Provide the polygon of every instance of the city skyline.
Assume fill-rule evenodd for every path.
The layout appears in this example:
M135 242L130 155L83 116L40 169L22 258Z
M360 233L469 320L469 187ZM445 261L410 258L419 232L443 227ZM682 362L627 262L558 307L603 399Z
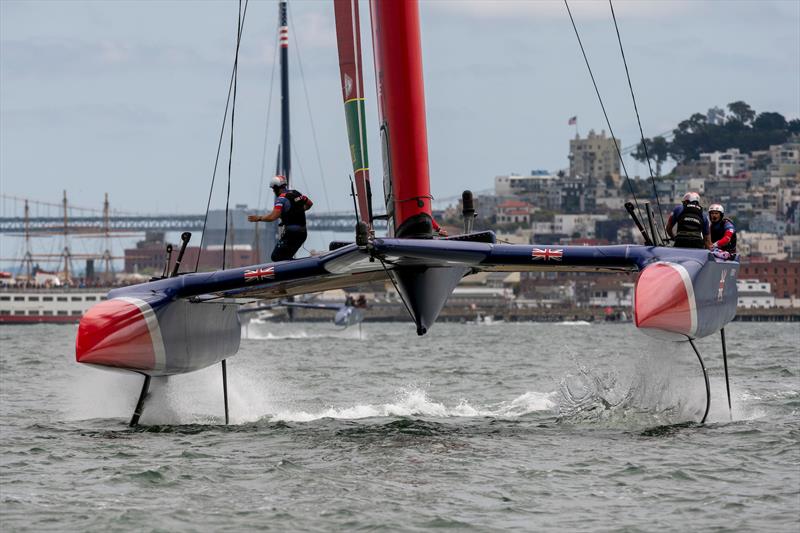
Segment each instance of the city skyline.
M103 192L109 192L113 206L125 211L197 213L205 209L232 60L237 10L236 2L5 2L0 3L0 172L2 193L57 202L65 188L76 205L101 206ZM457 196L464 188L490 189L494 176L543 168L553 171L568 167L569 142L577 130L567 122L576 115L581 134L607 129L562 2L421 2L421 12L432 191L436 198ZM776 111L791 119L800 116L800 4L793 2L616 2L615 9L646 136L667 132L692 113L742 99L758 111ZM296 141L295 185L315 197L317 210L348 210L351 205L347 176L350 172L340 94L332 9L330 2L290 2L293 136ZM275 2L250 2L242 46L231 203L264 204L271 199L259 176L269 176L277 140L277 107L273 102L265 152L264 131L277 25ZM570 2L614 129L624 146L637 143L638 132L608 5L602 2ZM382 196L368 8L361 2L370 158L376 205ZM223 208L227 160L222 157L211 209ZM317 160L305 96L307 91L320 155ZM630 175L647 174L646 166L629 163Z

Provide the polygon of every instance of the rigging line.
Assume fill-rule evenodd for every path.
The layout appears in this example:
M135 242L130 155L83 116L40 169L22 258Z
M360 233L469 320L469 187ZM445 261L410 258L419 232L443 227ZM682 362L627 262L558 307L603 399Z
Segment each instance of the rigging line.
M640 207L622 156L612 128L594 76L578 31L567 0L563 0L567 10L586 65L588 70L597 96L613 141L616 151L625 174L628 185L638 212L640 219L644 220Z
M666 227L663 217L662 210L657 190L650 157L647 148L637 104L625 55L622 43L619 29L613 6L612 0L608 0L615 27L617 37L629 87L640 133L641 139L648 165L653 191L657 204L660 220L661 218L661 229ZM659 231L659 239L661 236L660 229Z
M300 73L305 97L307 110L309 117L309 121L319 169L321 181L327 209L331 211L324 173L319 150L313 116L311 110L307 87L305 80L298 40L296 34L298 32L292 31L298 64L298 68ZM287 3L289 17L293 20L291 5Z
M223 120L219 136L218 145L209 193L208 197L206 210L203 225L201 232L201 239L196 261L194 272L198 271L200 258L202 254L203 244L206 238L206 231L209 210L212 197L222 144L225 128L227 121L228 111L230 103L235 71L235 65L231 73L227 98L223 118ZM246 15L247 3L240 23L243 25Z
M267 111L264 132L264 140L260 173L260 177L258 191L258 200L256 206L257 210L261 210L261 205L264 177L266 157L268 142L268 133L271 113L273 89L274 85L274 76L276 69L276 62L279 45L278 44L278 32L274 32L275 43L270 80L270 87L267 102Z
M239 11L237 25L237 36L235 57L234 64L234 73L233 94L231 110L230 133L230 145L228 166L226 199L225 212L225 224L223 244L222 263L222 269L224 270L226 266L228 228L229 216L229 206L231 179L232 162L234 143L234 127L235 109L238 80L238 60L243 27L242 8L242 0L239 0ZM245 0L245 9L246 3L250 0Z
M296 147L296 143L292 145L293 152L295 159L295 161L299 170L300 176L304 189L309 193L309 188L304 172L303 166L298 152Z
M416 320L411 310L402 293L399 289L390 271L387 269L383 258L375 256L381 263L388 278L389 278L398 294L412 320L416 323Z

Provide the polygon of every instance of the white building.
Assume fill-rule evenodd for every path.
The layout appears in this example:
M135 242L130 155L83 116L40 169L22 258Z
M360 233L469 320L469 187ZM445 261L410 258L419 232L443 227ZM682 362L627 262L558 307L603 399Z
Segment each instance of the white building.
M700 161L712 163L715 168L715 176L734 176L745 170L747 166L749 158L747 154L741 154L738 148L731 148L724 152L717 151L710 153L700 153Z
M502 224L514 223L529 224L530 220L531 214L535 212L536 208L526 202L515 200L508 200L497 206L497 223Z
M630 282L619 283L618 281L609 279L595 282L592 286L588 304L590 306L609 307L630 307L632 304L632 299L634 283Z
M752 279L741 279L737 281L738 301L738 307L743 308L770 308L775 307L775 299L771 292L771 288L770 283Z
M783 144L770 146L769 150L771 162L769 168L771 176L797 176L800 171L800 138L796 137L791 140Z
M538 208L551 209L558 209L560 205L560 193L559 176L543 173L539 173L526 176L522 176L513 174L509 175L495 176L495 195L499 198L517 197L524 200Z
M595 222L599 221L608 220L608 215L572 214L559 214L554 216L553 227L553 232L557 234L571 235L578 233L585 238L591 239L595 238Z
M737 250L740 255L746 256L765 257L771 260L781 260L786 259L788 255L784 250L783 241L776 234L772 233L742 231L737 233Z

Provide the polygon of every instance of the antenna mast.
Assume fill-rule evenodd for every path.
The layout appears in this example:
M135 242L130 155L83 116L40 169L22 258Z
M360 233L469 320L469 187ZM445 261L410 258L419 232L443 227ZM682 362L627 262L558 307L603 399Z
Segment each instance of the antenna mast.
M281 174L287 179L287 185L290 181L291 166L290 131L289 79L288 78L288 47L289 43L288 28L287 5L285 0L279 1L279 18L280 22L279 35L280 55L281 77L281 145L280 149L281 161Z
M70 269L71 256L69 248L68 235L68 203L66 190L63 190L63 198L62 202L63 206L63 231L64 247L63 251L64 265L63 274L64 272L64 280L65 284L69 284L71 276Z
M25 269L28 283L32 282L32 269L33 271L30 235L30 211L28 199L25 199L24 210L24 228L25 250L22 267Z

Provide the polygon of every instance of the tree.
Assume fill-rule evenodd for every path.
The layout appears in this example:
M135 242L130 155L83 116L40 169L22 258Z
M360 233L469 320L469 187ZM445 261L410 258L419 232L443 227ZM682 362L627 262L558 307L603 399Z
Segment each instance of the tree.
M707 123L705 115L699 113L695 113L688 119L680 122L675 130L673 130L673 141L669 144L668 153L675 161L682 162L698 159L701 152L706 151L708 140L707 131L709 127Z
M756 114L749 105L742 101L737 101L728 104L728 108L732 115L732 119L742 124L747 124L752 121Z
M793 134L800 134L800 120L794 119L788 122L779 112L765 112L758 114L744 101L736 101L727 105L731 113L723 125L713 121L709 122L704 114L696 113L691 115L688 119L681 121L673 131L673 140L665 145L668 157L682 163L699 159L700 154L736 148L745 153L767 149L771 146L783 143ZM640 160L644 160L641 146L633 156ZM656 149L648 143L648 150L653 157Z
M759 114L753 122L753 128L757 130L787 130L788 124L784 116L775 112L764 112Z
M656 167L655 176L660 178L662 165L670 156L669 149L669 144L664 137L658 136L651 139L645 139L638 145L636 151L631 155L635 159L641 162L647 162L649 156L655 163Z

